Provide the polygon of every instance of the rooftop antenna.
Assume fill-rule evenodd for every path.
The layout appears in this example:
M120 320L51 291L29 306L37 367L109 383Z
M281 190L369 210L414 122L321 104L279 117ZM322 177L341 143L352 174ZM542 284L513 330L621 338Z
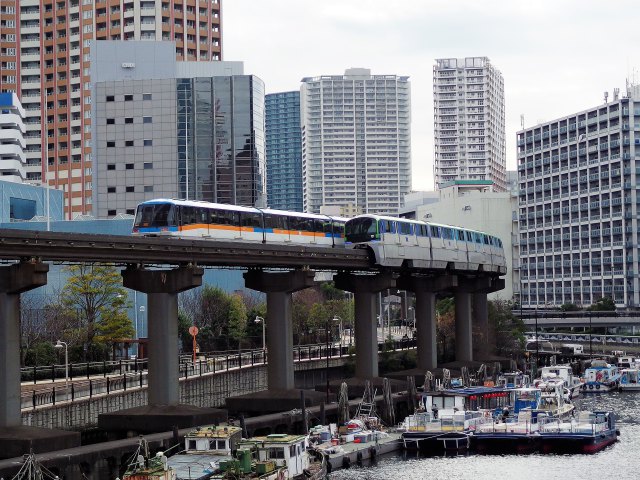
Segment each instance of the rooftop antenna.
M523 131L525 127L524 126L524 116L522 113L520 116L521 129L522 127Z
M613 93L613 102L618 101L619 97L619 93L620 89L618 88L614 88Z
M608 95L609 95L608 91L605 91L604 94L604 101L606 105L608 102Z

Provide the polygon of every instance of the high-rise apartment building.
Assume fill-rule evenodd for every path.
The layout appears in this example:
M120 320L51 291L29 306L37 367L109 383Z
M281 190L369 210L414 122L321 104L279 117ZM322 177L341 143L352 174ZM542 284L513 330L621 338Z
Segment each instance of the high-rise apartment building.
M519 214L520 257L522 302L525 307L570 304L588 306L603 297L613 298L619 307L638 307L640 302L638 205L640 201L637 185L637 174L640 170L640 87L629 87L626 96L619 98L616 91L613 101L518 132Z
M24 151L26 145L24 140L25 128L24 122L25 112L18 99L14 93L6 93L0 93L0 180L23 183L25 179L25 167L26 159Z
M267 203L270 208L293 211L303 211L302 190L302 146L300 120L300 91L290 91L265 95L266 168L267 182Z
M318 213L321 207L333 205L343 206L350 205L366 213L385 214L397 214L404 197L411 189L410 114L410 84L407 76L387 75L372 75L369 69L352 68L345 71L344 75L323 76L302 79L301 100L303 191L303 205L306 212Z
M0 91L16 92L26 111L26 175L28 181L39 182L48 171L47 184L65 192L65 209L67 218L92 212L92 190L91 111L90 40L175 40L175 57L179 60L209 61L221 59L220 0L120 0L116 2L92 0L0 0ZM48 158L48 170L42 163L42 158Z
M506 161L504 87L502 75L490 62L487 57L469 57L461 59L437 59L433 68L435 153L434 166L435 187L457 180L493 180L496 191L506 191Z
M264 84L258 77L243 74L242 62L178 62L171 57L174 42L122 42L103 41L96 43L92 53L93 102L94 136L94 212L101 218L133 213L139 202L155 198L182 198L248 206L265 206L264 175L265 166L264 139ZM168 57L167 61L158 62L154 59Z

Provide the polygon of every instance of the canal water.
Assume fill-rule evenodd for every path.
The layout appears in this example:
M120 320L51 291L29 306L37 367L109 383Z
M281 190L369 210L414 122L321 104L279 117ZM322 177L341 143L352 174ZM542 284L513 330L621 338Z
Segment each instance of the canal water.
M613 410L617 416L617 426L620 431L620 436L618 442L593 455L482 455L469 454L462 456L422 457L400 453L380 458L376 464L337 471L328 477L332 480L356 479L361 480L402 480L425 479L460 480L464 479L483 480L505 479L540 480L554 479L563 480L616 479L614 480L640 479L640 392L594 394L581 397L574 402L578 410Z

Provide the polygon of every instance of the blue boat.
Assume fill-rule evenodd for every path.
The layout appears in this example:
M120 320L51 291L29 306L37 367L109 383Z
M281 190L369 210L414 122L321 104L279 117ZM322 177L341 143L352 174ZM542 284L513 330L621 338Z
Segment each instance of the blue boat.
M615 413L606 411L587 412L579 412L577 417L565 422L559 419L549 418L540 421L539 430L539 439L543 453L596 453L612 443L616 442L620 432L616 429Z

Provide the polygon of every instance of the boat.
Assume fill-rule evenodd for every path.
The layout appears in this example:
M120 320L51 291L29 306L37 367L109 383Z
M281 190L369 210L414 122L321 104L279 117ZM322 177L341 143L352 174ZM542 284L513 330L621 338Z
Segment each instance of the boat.
M141 436L137 451L129 460L125 473L121 480L177 480L176 472L168 466L168 459L164 452L158 452L155 456L151 457L149 453L148 442Z
M552 366L548 366L539 368L540 374L540 378L534 380L533 385L536 386L540 383L548 381L550 379L558 378L564 381L565 387L568 391L568 395L570 400L578 397L581 393L583 382L578 376L574 375L571 365L556 365Z
M619 434L615 424L615 416L613 412L605 411L599 411L593 412L583 411L569 421L551 418L540 420L538 434L542 452L547 453L594 453L617 441Z
M18 472L9 480L58 480L59 477L39 463L34 453L24 455L24 460Z
M501 416L496 416L494 421L480 425L471 433L471 446L480 453L512 453L521 454L534 452L538 447L537 439L538 431L538 412L529 408L521 410L517 415ZM547 414L541 414L543 418Z
M242 431L240 427L232 426L205 426L196 428L185 435L184 444L185 450L168 458L168 466L176 472L177 480L202 478L212 474L220 469L220 462L231 460L233 452L242 438Z
M554 377L538 384L540 391L540 400L538 405L534 410L539 413L543 413L550 417L565 418L571 415L575 408L570 399L570 392L565 386L564 380L558 377Z
M405 449L411 451L433 452L452 451L462 451L469 448L469 435L478 425L493 421L492 413L498 405L502 405L507 398L508 392L502 388L484 387L470 387L431 392L424 392L420 404L423 408L414 414L407 416L398 427L398 431L402 432L402 441Z
M617 389L619 384L620 374L617 366L612 365L601 359L596 359L591 362L591 366L585 370L584 382L582 387L583 393L600 393L612 391Z
M623 368L620 372L619 390L623 391L640 391L640 368Z
M243 476L237 477L241 479L258 478L262 480L306 479L317 480L324 479L327 474L325 456L314 449L309 449L309 440L308 435L271 434L266 436L254 437L238 442L238 451L245 451L252 452L253 463L251 467L251 473L247 472L247 459L242 459ZM222 465L228 472L231 465ZM255 474L259 476L250 476Z
M531 386L531 381L530 376L520 371L502 372L497 378L495 384L497 387L512 388L523 388Z

